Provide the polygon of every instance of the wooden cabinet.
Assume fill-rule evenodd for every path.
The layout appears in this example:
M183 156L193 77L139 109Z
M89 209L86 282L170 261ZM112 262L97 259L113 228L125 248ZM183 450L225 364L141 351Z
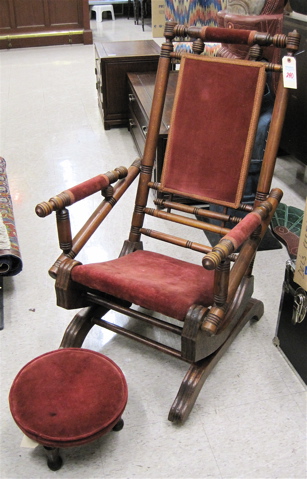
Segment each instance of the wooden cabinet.
M285 17L284 22L284 32L287 33L295 29L301 34L301 39L299 52L296 56L297 70L297 89L289 91L289 101L280 145L283 150L292 155L307 166L307 136L306 132L307 118L307 90L306 86L307 76L307 21L303 21L289 17Z
M54 45L74 43L83 43L88 44L92 43L92 33L90 29L88 0L0 0L0 48L13 48L39 46Z
M106 130L113 126L128 125L129 113L127 74L129 72L147 72L152 71L156 72L159 58L160 48L153 40L141 40L134 41L95 43L96 69L96 84L99 108L103 118L104 126Z

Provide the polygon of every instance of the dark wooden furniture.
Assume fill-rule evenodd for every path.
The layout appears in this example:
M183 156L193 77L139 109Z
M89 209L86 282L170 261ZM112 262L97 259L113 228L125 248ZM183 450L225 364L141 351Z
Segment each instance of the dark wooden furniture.
M284 32L295 29L301 34L300 51L296 58L297 68L297 90L290 90L289 103L283 131L281 139L281 148L298 159L307 166L307 136L306 132L307 118L307 90L306 86L307 78L307 22L302 21L297 19L285 16L284 21Z
M90 29L88 0L0 0L0 48L4 49L11 48L43 46L76 43L92 44L92 33Z
M160 49L154 40L139 40L141 41L95 43L95 57L96 65L95 69L96 77L96 85L98 97L98 104L103 118L104 126L106 130L113 126L128 125L129 111L127 81L127 72L141 72L156 71L158 63Z
M155 71L146 73L128 73L128 87L129 109L129 129L140 156L144 154L144 148L148 129L149 119L152 104L156 75ZM178 76L178 72L171 72L169 79L160 130L158 139L155 164L154 169L154 181L159 181L160 179L167 140L174 97Z
M280 77L254 205L241 204L267 78L267 71L281 72L281 66L262 62L214 58L194 54L181 56L173 51L173 42L176 37L195 38L194 46L197 53L203 52L204 42L219 41L252 45L258 46L287 47L289 55L295 54L299 45L299 36L296 32L274 35L252 31L208 27L204 30L196 27L186 27L169 21L165 28L166 42L162 44L150 117L143 155L128 168L120 167L67 190L36 207L37 215L44 217L56 211L60 246L63 251L49 271L55 282L58 305L67 309L84 308L74 316L64 335L61 347L80 347L92 327L97 324L190 364L169 414L169 421L182 423L186 420L209 373L247 322L262 317L264 304L253 297L253 266L256 252L282 196L281 189L271 189L271 185L288 95ZM130 230L125 237L121 252L111 261L83 265L75 258L113 208L138 175L139 179ZM152 182L152 177L172 59L181 62L160 183ZM101 189L105 198L74 238L71 236L68 206ZM197 201L201 204L211 203L249 213L242 220L237 216L195 207L168 199L155 200L156 208L146 202L151 190ZM105 316L110 309L145 323L147 327L137 330L123 325L120 317L113 323ZM198 242L194 229L218 233L222 240L214 247ZM195 257L195 262L184 261L179 247L188 248ZM159 240L169 244L170 257L159 253ZM170 333L180 338L180 346L176 348L169 345ZM215 218L219 224L208 223L207 218ZM163 389L163 372L159 382ZM228 221L233 227L224 227Z

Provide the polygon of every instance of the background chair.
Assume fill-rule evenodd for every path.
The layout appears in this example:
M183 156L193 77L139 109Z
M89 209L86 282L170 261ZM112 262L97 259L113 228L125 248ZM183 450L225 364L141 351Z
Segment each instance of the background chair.
M190 363L169 414L170 421L183 423L187 418L207 376L245 324L252 318L259 319L263 313L263 303L253 298L253 264L258 246L282 197L282 190L270 188L287 101L287 92L280 78L254 205L250 206L241 203L248 172L268 70L281 71L281 66L252 61L208 58L202 55L182 55L161 181L154 184L151 179L168 80L172 61L181 60L181 54L173 52L173 41L178 37L193 38L193 52L201 54L206 41L251 45L251 57L259 56L259 47L287 48L289 56L296 52L300 36L295 32L288 35L272 35L255 31L189 27L170 22L165 27L166 41L162 46L150 119L143 158L132 163L128 170L120 168L63 192L36 207L37 214L42 217L56 211L60 245L63 252L51 268L50 275L54 278L58 305L67 309L83 308L73 319L63 337L61 347L81 347L86 335L94 325L99 325ZM130 230L118 258L102 263L82 264L75 259L88 240L139 174L139 180ZM102 188L105 198L77 235L72 239L67 206ZM151 336L124 327L120 319L116 324L103 317L111 309L140 321L150 328L179 337L180 347L174 348L166 344L160 334ZM222 238L214 248L200 242L193 235L195 230L217 232ZM244 219L207 210L208 203L250 212ZM160 248L158 240L175 246L170 256L158 252ZM182 261L182 247L198 255L191 262ZM221 225L211 225L194 217L216 218ZM159 191L159 198L152 204L150 190ZM184 230L187 237L177 235L179 224ZM153 246L144 250L143 237ZM234 227L224 227L229 220ZM171 232L171 225L176 225L176 232Z

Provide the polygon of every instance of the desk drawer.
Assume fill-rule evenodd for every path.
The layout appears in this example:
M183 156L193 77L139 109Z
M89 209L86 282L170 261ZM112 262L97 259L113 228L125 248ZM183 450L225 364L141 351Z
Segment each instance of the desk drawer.
M138 124L138 125L142 132L144 137L144 142L146 137L148 125L148 121L149 121L148 117L138 101L137 100L135 94L131 88L128 88L129 92L128 94L129 102L129 108L130 116L133 116L136 120Z
M146 137L149 119L146 113L142 107L138 98L137 97L132 85L128 81L128 88L129 110L129 130L132 136L137 149L140 156L143 155Z
M140 126L135 115L134 115L133 111L130 110L129 119L129 130L139 154L141 158L142 156L144 151L145 141L145 137L144 133L140 127Z

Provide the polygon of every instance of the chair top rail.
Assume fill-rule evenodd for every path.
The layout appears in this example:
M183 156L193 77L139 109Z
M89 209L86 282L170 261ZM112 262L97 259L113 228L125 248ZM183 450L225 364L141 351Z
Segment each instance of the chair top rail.
M207 26L201 27L180 25L175 22L168 22L165 27L165 37L171 40L177 37L181 38L186 37L193 39L199 39L203 42L216 42L232 44L243 44L251 46L256 44L262 46L274 46L280 48L286 48L290 54L294 54L298 50L300 38L300 34L296 31L290 32L287 35L278 33L273 35L267 32L259 32L255 30L228 29L217 27L211 27Z

